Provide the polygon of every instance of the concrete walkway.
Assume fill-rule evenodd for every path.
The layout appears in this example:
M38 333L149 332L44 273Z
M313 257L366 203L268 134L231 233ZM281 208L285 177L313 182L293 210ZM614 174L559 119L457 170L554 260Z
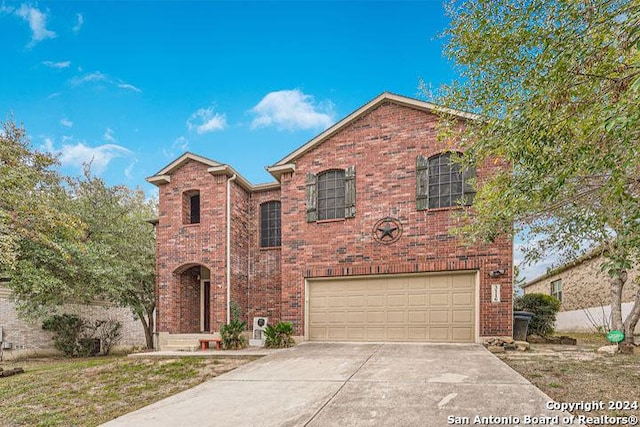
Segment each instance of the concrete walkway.
M186 391L109 422L105 426L333 426L377 425L384 426L448 426L448 417L468 417L473 426L475 416L520 417L519 423L503 423L499 425L524 424L523 416L564 416L561 412L545 410L545 404L551 399L479 345L307 343L269 355Z

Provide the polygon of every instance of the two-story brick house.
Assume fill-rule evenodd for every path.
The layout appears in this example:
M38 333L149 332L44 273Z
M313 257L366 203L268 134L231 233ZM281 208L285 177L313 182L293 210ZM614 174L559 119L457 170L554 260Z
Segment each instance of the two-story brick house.
M268 316L271 324L278 320L293 322L297 334L307 340L476 342L487 336L510 336L512 332L512 240L500 237L493 244L470 246L449 234L455 220L452 213L473 202L474 190L467 180L477 177L478 182L503 165L493 161L474 171L462 171L458 164L450 161L456 145L438 140L438 112L444 111L460 120L461 125L474 116L385 92L267 169L277 181L253 186L229 166L187 152L147 180L159 187L160 214L157 226L158 306L157 322L161 346L176 337L196 338L193 334L215 332L230 318L230 312L237 309L249 324L254 316Z

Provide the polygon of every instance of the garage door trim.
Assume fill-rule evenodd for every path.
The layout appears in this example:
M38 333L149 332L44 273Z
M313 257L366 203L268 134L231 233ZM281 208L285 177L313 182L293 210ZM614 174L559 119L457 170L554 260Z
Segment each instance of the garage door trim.
M310 315L310 295L309 290L310 286L310 282L331 281L341 281L355 279L369 279L388 278L411 277L441 276L460 275L468 275L473 274L474 278L474 311L475 315L474 324L474 342L480 342L479 336L480 326L480 291L478 270L457 270L453 271L424 272L416 273L389 274L369 275L340 276L332 277L317 277L305 278L304 285L304 341L310 341Z

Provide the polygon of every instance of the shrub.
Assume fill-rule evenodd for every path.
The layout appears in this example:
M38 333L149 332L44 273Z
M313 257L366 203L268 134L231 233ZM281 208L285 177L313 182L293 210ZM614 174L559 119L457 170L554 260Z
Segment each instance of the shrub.
M108 320L99 320L95 322L96 330L95 336L100 339L103 354L108 355L113 347L114 346L119 343L122 337L122 324L118 321L112 319Z
M275 326L268 325L264 330L265 340L265 347L270 348L282 348L294 346L295 342L292 336L294 332L292 323L279 321Z
M514 300L514 310L519 311L525 311L534 313L528 327L528 335L535 334L542 336L550 336L554 331L554 323L561 304L559 300L552 296L539 293L534 293L521 296Z
M230 306L230 314L231 320L240 320L242 313L242 311L239 303L235 301L231 301Z
M85 339L84 334L86 327L85 321L77 315L64 314L52 316L44 320L42 327L43 329L54 333L53 338L55 348L61 351L68 356L78 356L84 354L87 347L81 340Z
M42 327L43 329L54 333L53 339L55 348L61 351L67 356L77 356L84 357L100 353L100 345L104 354L108 354L113 346L119 342L122 336L122 326L120 322L113 320L97 320L92 323L86 321L77 315L67 314L50 316L43 323Z
M220 331L223 348L227 350L232 349L241 349L247 347L247 340L243 333L246 328L246 323L234 318L229 324L222 325Z

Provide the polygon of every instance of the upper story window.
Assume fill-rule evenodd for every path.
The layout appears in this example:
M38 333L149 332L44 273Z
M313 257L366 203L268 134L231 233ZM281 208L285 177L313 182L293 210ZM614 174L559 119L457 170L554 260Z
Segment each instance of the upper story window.
M562 302L562 293L563 295L562 286L562 281L563 280L560 279L553 281L551 283L551 295L557 299L561 302Z
M277 247L281 246L281 203L278 201L271 201L260 204L260 247Z
M335 169L324 171L317 175L308 172L306 179L306 206L307 222L311 222L334 219L350 218L355 216L355 166L351 166L345 169Z
M344 170L329 170L318 175L317 186L317 203L318 220L341 218L345 218L344 206L345 208L345 175Z
M197 190L192 190L183 193L183 224L196 224L200 223L200 192Z
M476 175L474 169L462 170L461 165L453 160L457 153L446 152L429 158L420 155L417 159L417 192L416 197L418 210L430 209L463 205L471 205L476 192L470 182Z

